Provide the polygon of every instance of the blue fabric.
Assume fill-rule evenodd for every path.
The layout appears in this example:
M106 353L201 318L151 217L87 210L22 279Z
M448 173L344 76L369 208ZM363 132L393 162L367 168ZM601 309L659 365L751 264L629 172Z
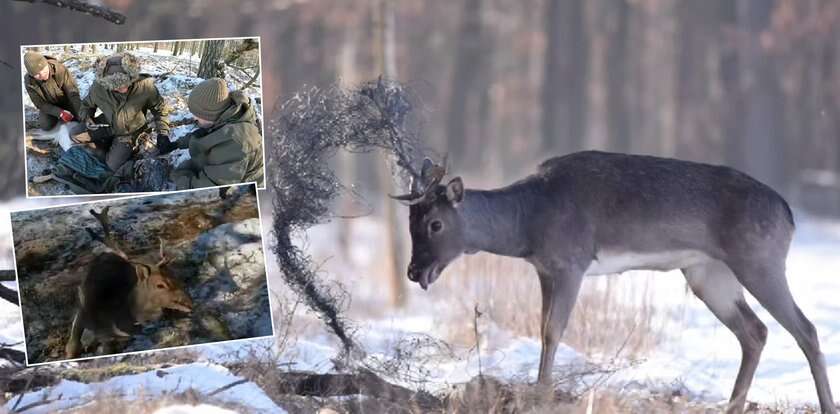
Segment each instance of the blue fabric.
M60 156L58 163L63 165L81 175L88 178L96 180L105 180L112 174L107 165L98 159L93 155L79 146L74 146Z

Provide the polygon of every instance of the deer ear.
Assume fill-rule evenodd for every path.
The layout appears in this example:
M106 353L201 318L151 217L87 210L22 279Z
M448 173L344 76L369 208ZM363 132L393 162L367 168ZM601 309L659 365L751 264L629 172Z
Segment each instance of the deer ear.
M464 188L462 180L460 177L454 177L446 186L446 194L447 198L451 203L455 204L460 203L463 199L464 192Z
M145 281L149 277L151 273L151 268L147 265L140 263L133 263L136 270L136 274L139 282Z
M421 170L421 177L426 179L429 175L429 173L434 166L434 164L430 158L425 158L422 165Z

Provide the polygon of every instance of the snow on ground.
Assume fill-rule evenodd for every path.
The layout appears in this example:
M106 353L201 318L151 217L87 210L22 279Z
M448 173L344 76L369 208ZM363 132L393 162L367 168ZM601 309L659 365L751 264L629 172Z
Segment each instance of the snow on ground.
M729 397L740 363L741 351L735 337L711 314L700 300L686 292L684 278L679 271L666 272L637 271L628 273L614 281L613 291L626 293L624 300L631 303L641 299L630 295L645 285L654 299L658 317L667 319L671 329L666 340L636 365L626 361L629 367L610 377L609 382L613 387L625 389L668 390L679 389L700 400L719 401ZM827 364L831 384L840 388L840 305L836 298L840 290L840 221L833 221L797 214L797 229L788 258L788 280L794 297L805 314L816 325ZM749 303L769 329L769 336L749 396L749 400L767 403L817 403L816 391L806 359L794 340L751 296L747 295ZM366 350L374 356L393 355L396 351L392 344L398 338L420 333L442 338L446 329L434 315L445 311L429 297L435 292L419 297L413 285L408 287L410 299L408 310L394 311L384 318L358 320L356 335ZM492 332L481 335L493 343L482 342L481 360L484 373L514 380L535 381L541 343L535 338L518 337L486 323L480 329ZM451 383L464 381L478 373L478 358L474 350L458 349L448 358L437 359L429 365L429 377L420 386L428 390L440 389ZM329 360L337 355L334 338L319 335L305 338L288 351L290 357L301 354L300 365L321 371L330 369ZM315 257L338 261L340 267L348 265L333 253L338 249L332 225L315 227L309 233L309 246ZM377 232L375 223L361 223L360 230L354 232L350 252L354 260L370 261L378 254L369 247ZM583 356L571 348L561 346L554 370L585 360ZM354 298L371 294L370 287L358 286L352 275L345 282ZM604 279L589 279L587 283L606 284Z
M55 412L62 409L82 406L93 401L100 395L119 395L124 400L133 401L144 400L151 401L187 391L192 390L202 395L207 395L243 378L234 375L220 365L205 363L193 363L154 370L138 374L114 377L102 382L87 384L74 381L62 380L54 386L24 394L18 405L22 407L38 401L56 399L52 403L38 406L27 411L34 414ZM279 407L253 382L245 382L206 397L214 403L230 403L243 408L236 412L259 413L274 413L281 414L286 412ZM157 411L166 414L206 412L193 407L189 410L183 406L177 409L171 408ZM6 404L5 408L9 409L19 402L14 398ZM221 413L230 411L219 411L216 407L216 412Z
M672 329L667 340L645 357L640 364L620 371L608 380L612 387L629 390L679 389L701 400L720 401L729 396L740 361L740 351L734 336L720 324L698 299L686 294L684 280L680 273L632 272L617 279L614 292L639 292L638 285L647 284L657 308L664 310L656 317L667 318ZM432 292L421 292L409 285L410 305L406 310L389 312L387 317L357 319L356 336L368 354L366 362L373 365L405 351L404 344L419 344L413 354L425 363L424 378L391 379L404 385L434 391L477 375L480 358L483 373L516 381L535 381L540 349L539 339L513 335L486 322L480 325L483 339L480 353L468 348L443 349L425 345L445 336L444 328L435 314L446 311L431 299ZM788 279L795 299L817 328L827 363L830 381L836 388L840 383L840 320L836 317L840 308L835 298L840 290L840 221L833 221L797 214L797 230L788 259ZM817 403L816 394L806 359L793 340L752 298L747 298L769 329L769 337L749 396L750 400L766 403ZM182 379L182 388L191 385L206 391L217 388L233 377L214 365L241 358L252 346L271 346L273 338L196 347L204 356L202 362L174 370ZM289 369L328 372L334 370L332 361L339 353L337 341L321 329L315 329L291 342L280 359L289 363ZM376 224L359 218L359 228L350 253L357 260L373 260L377 255L366 247L376 236ZM317 255L337 251L336 238L330 226L319 226L309 232L308 248ZM0 308L0 341L21 337L17 308ZM582 363L586 357L568 346L561 346L557 356L556 370ZM131 379L104 383L96 389L119 389L120 381L136 384L149 379L149 389L164 389L172 384L142 374ZM267 252L271 288L275 291L283 290L272 252ZM92 387L64 381L61 390L69 395L82 395ZM2 218L2 248L11 263L7 216ZM34 200L17 200L0 209L33 207ZM262 216L266 229L270 228L269 200L263 200ZM242 397L248 388L235 387L230 395ZM70 201L66 200L36 200L39 205ZM628 294L625 301L639 300ZM597 278L586 283L603 283Z

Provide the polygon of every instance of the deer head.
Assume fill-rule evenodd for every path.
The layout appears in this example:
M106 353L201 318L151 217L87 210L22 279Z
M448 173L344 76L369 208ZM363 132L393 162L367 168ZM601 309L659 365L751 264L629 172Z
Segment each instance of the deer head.
M465 251L463 222L456 207L463 199L464 187L460 177L455 177L445 185L440 184L446 172L445 166L437 165L426 158L418 180L412 180L409 194L390 197L409 204L409 225L412 244L412 257L407 271L409 280L419 283L424 290L437 279L446 266Z
M185 291L183 285L176 279L167 275L166 266L172 259L165 256L164 241L160 238L160 260L153 266L137 262L132 262L137 276L137 282L130 296L132 317L139 323L160 318L164 309L170 309L188 313L192 311L192 302L189 296Z

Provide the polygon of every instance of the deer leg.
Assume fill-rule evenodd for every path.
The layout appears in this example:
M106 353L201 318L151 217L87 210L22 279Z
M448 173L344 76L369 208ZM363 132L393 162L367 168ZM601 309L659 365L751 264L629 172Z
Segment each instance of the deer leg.
M75 358L79 356L81 347L81 337L83 330L83 324L81 320L81 311L77 310L74 315L71 327L69 339L65 347L65 358Z
M716 261L706 264L698 265L682 270L693 292L711 311L737 338L740 344L742 352L742 358L727 410L728 413L742 413L746 402L746 397L758 365L761 353L766 342L767 328L750 308L745 301L743 294L743 288L729 268L721 262Z
M827 377L827 372L824 357L820 349L818 336L814 326L804 315L793 299L786 280L784 261L768 264L756 260L755 262L741 261L734 262L731 266L740 282L779 323L794 337L809 362L822 412L833 414L837 413Z
M583 273L560 272L550 273L539 272L539 276L542 294L542 324L541 328L542 344L538 377L538 383L545 385L550 385L552 380L552 371L557 347L567 325L569 317L577 297L583 277Z

